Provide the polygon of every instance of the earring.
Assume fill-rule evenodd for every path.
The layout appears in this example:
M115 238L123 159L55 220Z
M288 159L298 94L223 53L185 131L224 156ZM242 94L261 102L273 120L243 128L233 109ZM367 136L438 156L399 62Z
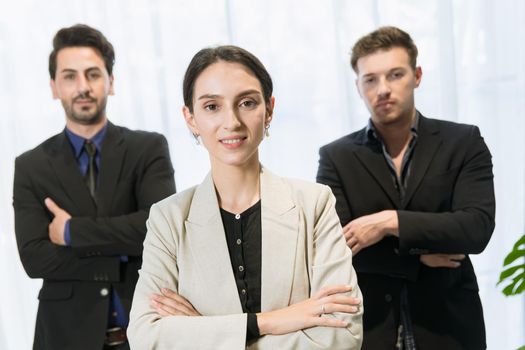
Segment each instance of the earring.
M200 142L200 138L199 140L200 135L199 134L195 134L194 132L193 136L195 139L195 141L196 145L200 145L201 144Z
M265 128L265 135L268 139L270 136L269 129L270 125L269 123Z

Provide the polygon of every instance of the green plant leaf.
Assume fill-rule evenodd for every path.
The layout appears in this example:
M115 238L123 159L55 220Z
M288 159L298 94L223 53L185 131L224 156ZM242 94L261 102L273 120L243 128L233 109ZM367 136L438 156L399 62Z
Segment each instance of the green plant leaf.
M515 289L514 294L521 294L525 289L525 273L523 273L519 276L521 276L521 281L520 279L516 285Z
M521 269L525 270L525 264L523 265L519 265L508 268L501 272L499 281L496 283L499 284L506 279L514 274Z
M525 234L519 239L518 240L514 245L514 249L513 247L514 250L519 249L520 244L521 245L525 245Z
M503 266L506 267L500 274L498 285L503 282L508 282L503 289L502 293L507 296L519 294L525 292L525 235L522 235L514 245L512 251L505 257Z
M519 258L525 257L525 249L519 249L515 250L512 250L506 257L504 261L504 266L506 266L510 264Z
M521 273L512 279L512 282L504 288L502 292L507 296L520 294L521 293L519 289L523 290L525 281L525 273Z

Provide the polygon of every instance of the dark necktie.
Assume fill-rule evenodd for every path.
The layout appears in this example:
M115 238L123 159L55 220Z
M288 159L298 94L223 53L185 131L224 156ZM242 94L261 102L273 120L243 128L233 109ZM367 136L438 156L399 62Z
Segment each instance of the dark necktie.
M89 140L86 140L84 144L84 149L89 157L87 171L85 176L85 180L88 188L93 199L95 199L96 184L97 178L98 173L97 168L95 157L97 150L95 144Z

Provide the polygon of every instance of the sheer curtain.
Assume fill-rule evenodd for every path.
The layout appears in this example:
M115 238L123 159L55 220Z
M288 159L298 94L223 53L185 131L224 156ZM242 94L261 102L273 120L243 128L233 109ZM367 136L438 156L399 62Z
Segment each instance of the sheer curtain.
M48 85L47 60L53 35L59 28L77 23L87 23L103 31L116 48L116 96L110 98L108 116L115 124L165 133L169 141L179 190L197 183L207 174L208 162L205 151L193 143L180 112L182 104L181 83L184 70L193 54L204 46L232 43L252 51L265 63L275 82L276 110L270 131L271 137L263 142L261 156L263 163L277 174L315 180L319 146L365 125L368 114L356 92L348 54L353 43L360 37L380 25L397 25L411 33L420 51L419 63L423 68L423 82L416 95L417 108L427 116L479 125L493 155L497 203L497 226L488 248L481 255L473 257L478 277L485 314L489 349L513 349L525 343L525 305L523 297L504 298L496 284L504 256L524 230L525 122L522 114L525 108L525 4L519 0L484 1L464 0L388 0L349 1L281 0L224 1L156 0L71 1L0 0L0 150L3 161L0 180L0 271L3 281L0 286L0 349L31 349L40 280L29 280L22 267L17 252L13 226L12 187L14 158L63 128L64 118L60 104L52 99Z

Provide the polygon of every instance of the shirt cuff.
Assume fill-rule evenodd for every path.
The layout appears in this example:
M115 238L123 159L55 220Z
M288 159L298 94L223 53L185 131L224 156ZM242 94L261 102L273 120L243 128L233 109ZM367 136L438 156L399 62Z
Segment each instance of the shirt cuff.
M247 325L246 338L246 342L259 338L260 336L257 320L257 315L254 313L248 313L247 316Z
M69 219L65 222L64 233L64 239L66 246L70 246L71 244L70 224L70 219Z

